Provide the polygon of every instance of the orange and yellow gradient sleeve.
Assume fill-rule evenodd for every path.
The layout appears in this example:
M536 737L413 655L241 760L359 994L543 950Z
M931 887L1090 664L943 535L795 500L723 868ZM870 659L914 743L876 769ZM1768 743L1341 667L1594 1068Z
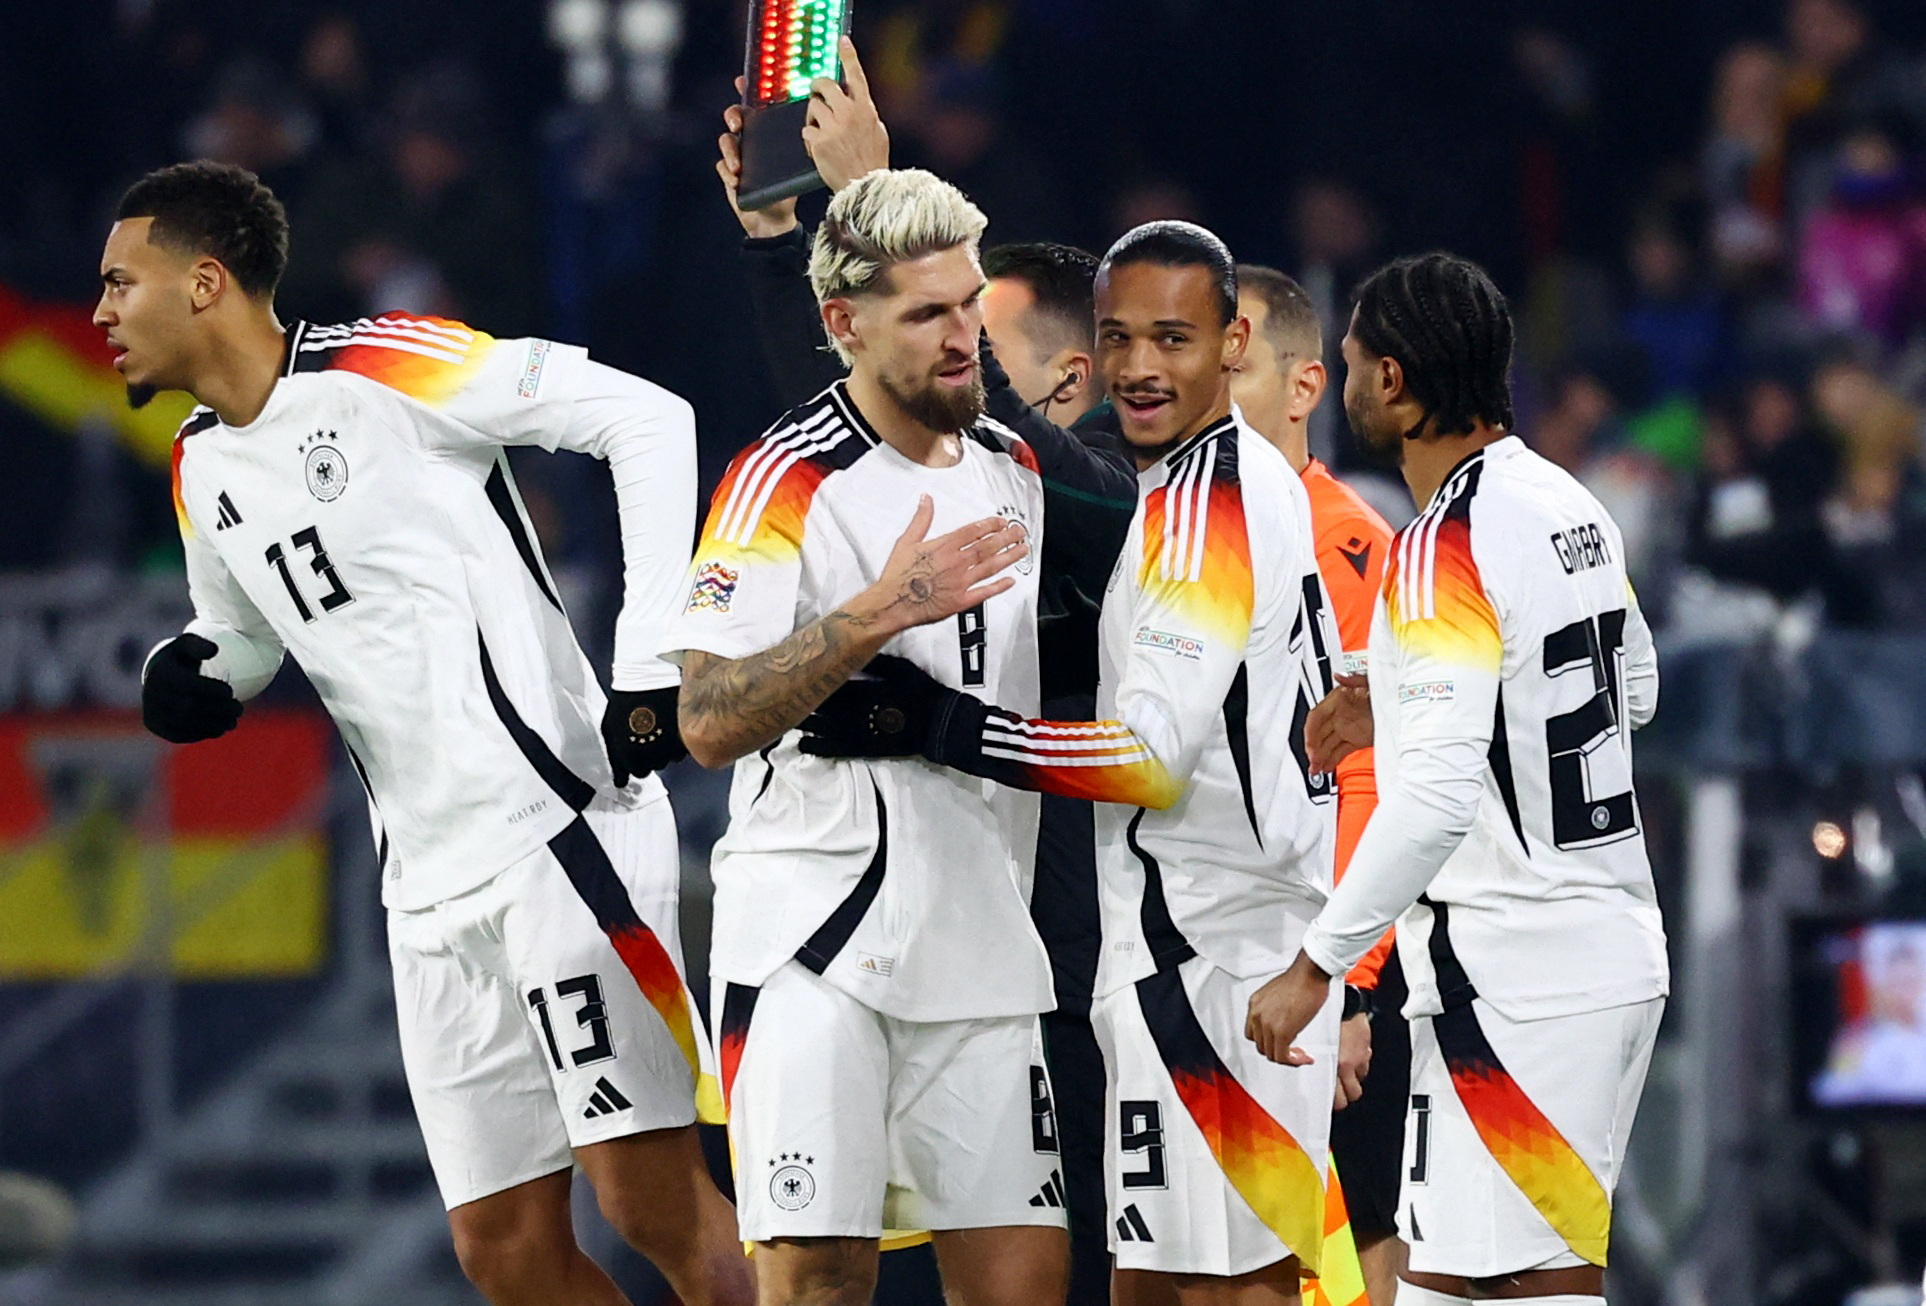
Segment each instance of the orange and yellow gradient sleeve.
M1379 944L1389 925L1424 892L1471 827L1483 792L1503 660L1500 620L1473 555L1469 520L1460 511L1420 518L1396 538L1384 580L1385 615L1397 665L1373 665L1372 697L1378 713L1395 712L1399 745L1395 785L1378 795L1378 807L1350 854L1343 879L1303 939L1308 958L1329 974L1347 974Z
M1183 794L1218 718L1249 641L1254 607L1254 583L1240 486L1226 477L1193 484L1174 483L1152 491L1146 498L1131 639L1116 699L1120 719L1084 722L1028 720L1002 709L991 708L982 734L980 774L1011 786L1089 800L1156 809L1172 807Z

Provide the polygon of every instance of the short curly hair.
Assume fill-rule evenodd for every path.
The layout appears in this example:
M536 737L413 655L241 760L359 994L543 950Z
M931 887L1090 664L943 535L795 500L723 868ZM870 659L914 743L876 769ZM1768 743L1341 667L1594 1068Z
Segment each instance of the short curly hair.
M152 218L151 241L219 261L248 295L258 298L272 295L288 263L289 225L283 205L253 172L233 165L201 160L170 165L147 174L127 190L118 207L116 219Z

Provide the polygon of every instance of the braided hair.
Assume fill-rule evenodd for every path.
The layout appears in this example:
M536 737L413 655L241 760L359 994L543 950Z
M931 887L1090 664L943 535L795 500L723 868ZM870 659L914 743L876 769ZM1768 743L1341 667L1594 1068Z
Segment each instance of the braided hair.
M1359 289L1354 332L1359 343L1376 356L1395 358L1402 367L1405 384L1425 413L1404 438L1415 438L1429 419L1439 435L1469 435L1479 420L1508 429L1515 422L1508 375L1515 333L1507 301L1480 266L1461 258L1438 252L1394 261L1371 275Z

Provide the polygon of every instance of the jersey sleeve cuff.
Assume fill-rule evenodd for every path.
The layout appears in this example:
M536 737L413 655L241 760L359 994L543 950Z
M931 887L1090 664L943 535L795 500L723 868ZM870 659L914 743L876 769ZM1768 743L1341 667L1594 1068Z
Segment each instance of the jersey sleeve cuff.
M1339 947L1338 941L1314 923L1307 931L1300 945L1305 957L1328 975L1337 978L1345 977L1358 957L1346 957Z

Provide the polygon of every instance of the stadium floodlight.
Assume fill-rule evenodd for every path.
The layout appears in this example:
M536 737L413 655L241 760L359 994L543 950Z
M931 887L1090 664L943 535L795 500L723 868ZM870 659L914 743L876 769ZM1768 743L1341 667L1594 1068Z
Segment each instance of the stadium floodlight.
M743 208L761 208L823 184L802 143L801 134L807 115L811 82L819 78L840 79L839 41L849 28L851 0L750 0L746 40L742 175L737 198Z

